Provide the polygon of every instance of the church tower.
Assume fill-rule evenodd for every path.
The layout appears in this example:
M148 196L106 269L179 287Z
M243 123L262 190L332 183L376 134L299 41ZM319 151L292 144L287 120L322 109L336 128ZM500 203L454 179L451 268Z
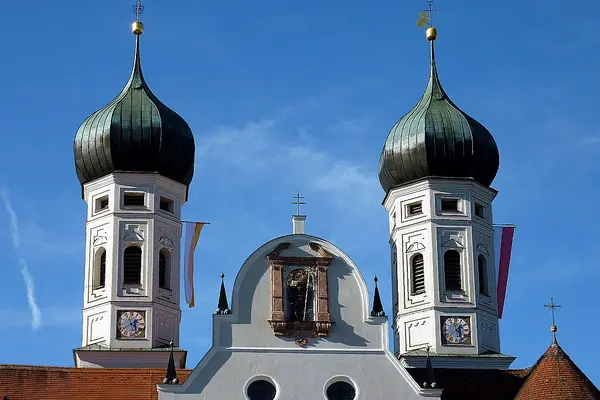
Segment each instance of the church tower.
M424 94L415 107L397 122L388 134L379 162L379 178L386 195L384 205L389 213L393 292L393 320L395 351L406 367L424 367L428 350L435 367L454 368L507 368L514 358L500 354L499 324L494 257L492 202L497 192L490 187L499 168L499 153L493 137L485 127L462 111L452 102L441 86L436 64L434 43L437 38L437 30L430 25L426 35L431 47L430 76Z
M178 348L180 318L180 241L182 234L181 209L186 200L194 169L195 143L190 127L179 115L167 107L151 92L142 73L140 54L140 40L144 27L139 18L143 7L138 0L137 7L138 19L134 22L135 50L133 71L123 90L113 101L87 118L80 127L73 142L76 170L87 206L85 276L83 310L82 347L74 350L76 367L161 367L167 365L171 341L175 346L175 360L180 367L184 368L186 352Z

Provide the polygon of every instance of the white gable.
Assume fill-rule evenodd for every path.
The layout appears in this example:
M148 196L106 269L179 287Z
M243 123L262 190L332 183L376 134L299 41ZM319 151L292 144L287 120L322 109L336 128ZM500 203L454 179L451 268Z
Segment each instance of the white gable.
M232 313L228 315L215 315L213 319L213 346L184 384L179 386L169 385L159 386L161 400L190 398L199 399L244 399L247 385L257 379L265 379L275 384L278 393L276 399L327 399L325 393L328 385L339 380L351 382L357 391L357 399L420 398L420 393L439 398L439 390L421 390L389 350L389 327L386 317L369 317L369 293L364 280L353 261L341 250L325 240L313 236L296 234L275 239L260 247L245 261L236 278L231 304ZM293 336L287 337L276 336L270 324L272 299L271 266L267 258L281 244L287 244L279 252L280 257L318 257L322 255L315 248L320 248L333 257L327 270L330 314L333 324L327 337L307 339L306 346L300 347Z

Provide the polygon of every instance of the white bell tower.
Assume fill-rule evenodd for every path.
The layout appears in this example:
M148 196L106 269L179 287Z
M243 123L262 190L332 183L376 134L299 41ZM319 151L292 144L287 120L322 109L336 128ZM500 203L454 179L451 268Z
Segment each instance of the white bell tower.
M494 190L472 181L431 178L393 189L388 193L384 205L390 214L390 237L392 266L394 335L395 352L407 366L424 367L425 350L429 345L434 366L449 368L473 367L486 368L507 368L514 359L500 354L499 326L496 293L496 275L494 265L492 202L496 194ZM453 357L435 357L445 355Z
M179 344L180 304L179 275L181 226L180 213L186 194L185 186L156 174L114 173L84 186L84 196L88 207L86 227L86 250L82 348L75 350L77 367L152 367L163 368L168 360L169 342ZM178 363L185 362L185 352L179 351L176 355Z
M458 108L450 99L442 87L438 76L434 48L438 30L430 26L426 36L431 46L431 64L429 82L422 97L414 108L397 122L388 134L380 159L379 178L386 195L384 205L389 213L393 292L393 327L395 335L395 351L405 365L411 367L424 367L429 350L433 367L454 368L507 368L515 358L500 354L499 326L496 273L494 263L492 204L497 192L490 187L499 168L499 153L492 134L481 124Z
M181 208L186 201L194 170L195 145L191 129L181 117L158 100L148 87L141 70L140 41L144 28L139 18L143 6L139 0L136 7L138 19L133 25L133 32L136 36L134 67L128 82L117 98L88 117L81 125L75 137L74 150L76 170L87 206L85 273L82 336L82 347L73 350L76 367L139 368L165 368L173 342L176 365L185 368L186 351L179 349L180 303L180 242L182 235Z

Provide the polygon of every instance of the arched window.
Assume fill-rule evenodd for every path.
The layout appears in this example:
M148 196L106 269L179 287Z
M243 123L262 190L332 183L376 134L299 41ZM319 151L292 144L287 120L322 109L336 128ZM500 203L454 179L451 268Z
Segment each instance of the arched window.
M159 287L163 289L170 289L171 269L171 265L170 253L166 249L162 249L159 253Z
M312 271L307 268L299 268L292 271L287 275L286 288L286 319L293 321L314 321L314 304L315 300L314 291L314 277Z
M454 250L449 250L444 253L444 264L445 284L446 290L453 291L459 291L462 289L461 280L461 272L460 255L458 251Z
M93 289L99 289L105 287L106 269L106 249L100 249L96 254L96 258L94 266L93 277Z
M124 252L124 284L141 284L142 251L140 247L135 246L131 246L126 248Z
M249 385L247 389L247 395L250 400L271 400L275 399L276 395L276 388L274 384L266 380L257 380Z
M478 255L478 266L479 288L479 293L482 295L489 296L489 291L487 275L487 261L483 255Z
M424 259L422 254L416 254L412 259L411 263L412 283L412 293L413 295L425 293L425 288L424 265Z
M356 389L350 383L343 381L339 381L332 384L327 388L326 393L328 400L354 400L356 396Z

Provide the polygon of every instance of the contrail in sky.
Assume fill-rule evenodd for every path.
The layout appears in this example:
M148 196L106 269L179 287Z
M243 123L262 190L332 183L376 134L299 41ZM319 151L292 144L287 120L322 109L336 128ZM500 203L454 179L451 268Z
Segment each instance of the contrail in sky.
M19 257L19 263L21 266L21 271L26 285L27 293L27 298L32 317L32 327L35 331L40 328L42 323L41 312L39 308L35 297L34 282L26 261L22 255L20 246L21 240L19 229L18 217L16 212L12 206L7 188L3 187L0 190L0 197L1 197L10 220L10 229L13 247Z

